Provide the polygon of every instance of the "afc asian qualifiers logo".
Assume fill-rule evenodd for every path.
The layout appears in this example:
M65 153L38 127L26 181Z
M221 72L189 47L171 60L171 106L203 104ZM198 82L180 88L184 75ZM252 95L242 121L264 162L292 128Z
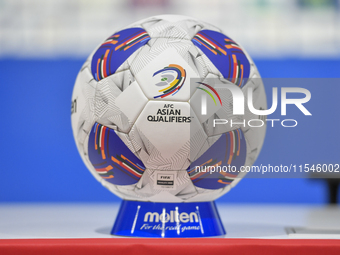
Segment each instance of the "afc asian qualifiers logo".
M161 87L167 86L164 88L162 88L158 91L162 93L161 94L153 97L156 98L162 98L166 97L170 95L175 95L182 87L185 81L186 77L186 73L185 69L178 65L174 64L169 64L169 66L165 67L162 69L154 73L153 76L159 75L160 81L154 85Z

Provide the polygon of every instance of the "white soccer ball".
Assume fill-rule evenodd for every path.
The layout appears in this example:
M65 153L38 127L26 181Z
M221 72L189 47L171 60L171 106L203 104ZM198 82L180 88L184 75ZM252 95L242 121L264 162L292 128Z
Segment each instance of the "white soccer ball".
M77 147L84 162L95 178L116 195L128 200L163 202L178 202L211 201L228 192L245 174L239 168L252 165L258 156L264 140L266 125L261 116L251 113L246 105L248 93L244 93L245 115L233 115L233 99L230 89L223 89L223 84L236 86L242 93L250 87L254 90L252 101L255 109L267 109L265 91L259 74L254 63L242 47L214 26L189 17L174 15L162 15L144 19L116 32L97 47L84 64L77 77L72 96L72 128ZM264 125L248 125L248 120L259 120Z

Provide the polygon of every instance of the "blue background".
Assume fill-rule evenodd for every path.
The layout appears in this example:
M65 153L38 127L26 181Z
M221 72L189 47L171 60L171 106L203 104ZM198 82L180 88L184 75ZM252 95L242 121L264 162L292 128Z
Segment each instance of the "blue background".
M0 89L0 111L1 115L0 138L1 144L0 153L1 157L0 202L94 202L119 201L119 199L104 188L95 180L82 162L73 139L70 121L70 105L72 90L76 76L85 59L26 60L2 59L0 63L1 84ZM339 123L339 103L340 87L333 84L325 84L325 86L300 86L311 90L312 100L306 104L306 108L312 113L313 117L305 117L298 109L288 108L289 118L299 119L299 125L282 133L282 128L268 129L264 146L256 164L265 163L277 164L332 163L339 163L340 140L338 135ZM327 186L322 182L304 178L286 179L257 179L245 178L229 193L218 200L222 202L253 203L327 203ZM274 78L290 77L319 78L340 77L340 60L287 59L273 60L254 59L263 77ZM271 95L269 87L266 92Z

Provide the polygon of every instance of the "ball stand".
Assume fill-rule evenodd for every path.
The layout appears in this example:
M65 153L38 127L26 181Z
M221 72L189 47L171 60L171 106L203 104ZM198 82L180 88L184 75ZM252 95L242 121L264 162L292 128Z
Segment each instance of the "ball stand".
M120 207L118 214L111 233L113 235L121 236L140 237L170 238L195 237L209 237L225 235L226 233L220 218L214 201L206 202L176 203L162 203L146 202L123 200Z

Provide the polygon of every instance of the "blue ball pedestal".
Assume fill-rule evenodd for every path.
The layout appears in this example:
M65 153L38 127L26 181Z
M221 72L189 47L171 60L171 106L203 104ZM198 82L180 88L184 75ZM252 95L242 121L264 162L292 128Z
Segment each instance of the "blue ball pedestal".
M220 218L214 201L206 202L176 203L160 203L123 200L120 207L118 214L111 233L113 235L121 236L140 237L169 238L212 237L225 235L226 233Z

